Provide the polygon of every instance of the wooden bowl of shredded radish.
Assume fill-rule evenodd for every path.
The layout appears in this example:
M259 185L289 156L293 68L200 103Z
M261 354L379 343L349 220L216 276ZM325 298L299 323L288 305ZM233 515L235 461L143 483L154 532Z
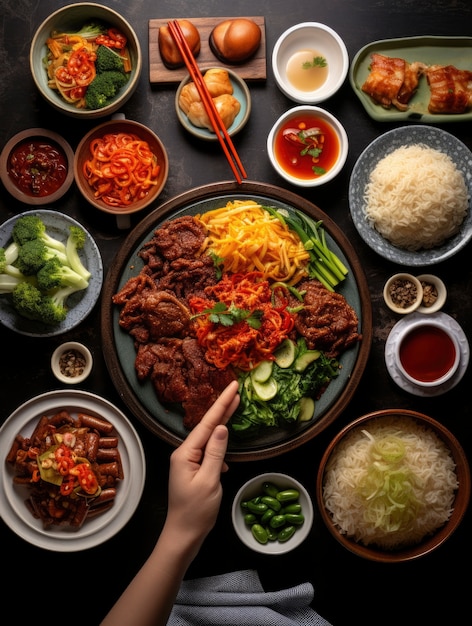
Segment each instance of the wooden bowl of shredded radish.
M321 515L328 529L337 541L353 553L366 559L383 562L398 562L418 558L439 547L457 528L465 514L470 497L471 483L470 470L465 453L457 439L439 422L428 416L414 411L398 409L386 409L362 416L344 427L331 442L323 456L318 471L316 493Z

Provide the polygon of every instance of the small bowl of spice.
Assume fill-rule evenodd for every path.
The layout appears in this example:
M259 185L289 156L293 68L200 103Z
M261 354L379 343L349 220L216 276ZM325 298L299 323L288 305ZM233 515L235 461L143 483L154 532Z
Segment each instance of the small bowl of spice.
M447 290L443 281L437 276L430 274L423 274L417 277L421 283L423 290L423 295L422 302L417 311L420 313L433 313L438 311L444 306L447 296Z
M53 373L60 382L68 384L77 384L83 382L88 376L92 370L93 360L90 350L81 343L70 341L62 344L56 348L51 357L51 365Z
M422 303L423 297L423 288L419 279L411 274L405 273L397 273L389 278L385 284L383 294L385 302L391 310L399 314L406 314L411 313L419 308Z

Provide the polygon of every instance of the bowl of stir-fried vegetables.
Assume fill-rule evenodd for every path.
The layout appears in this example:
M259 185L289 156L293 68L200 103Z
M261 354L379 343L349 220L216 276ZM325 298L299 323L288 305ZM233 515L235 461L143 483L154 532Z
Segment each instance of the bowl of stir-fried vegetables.
M138 38L129 22L113 9L94 3L77 3L60 8L43 21L33 37L30 52L30 66L34 82L44 99L57 110L72 117L92 119L107 116L117 111L129 99L136 89L142 69L142 56Z

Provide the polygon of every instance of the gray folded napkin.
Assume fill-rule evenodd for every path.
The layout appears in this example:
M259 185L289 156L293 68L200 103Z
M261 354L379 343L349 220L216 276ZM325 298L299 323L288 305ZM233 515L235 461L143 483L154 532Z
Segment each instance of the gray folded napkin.
M243 570L220 575L183 581L168 622L166 626L332 626L309 606L315 594L311 583L304 583L288 589L274 592L265 592L260 581L258 573L254 570Z

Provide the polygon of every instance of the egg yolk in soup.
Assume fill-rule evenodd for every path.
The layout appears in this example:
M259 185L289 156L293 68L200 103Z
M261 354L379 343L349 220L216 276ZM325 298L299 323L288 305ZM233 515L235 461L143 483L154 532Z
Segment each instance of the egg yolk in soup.
M274 150L276 158L281 167L290 175L300 179L309 180L321 176L329 171L338 159L340 148L340 144L337 134L328 122L313 115L302 114L285 122L275 137Z

